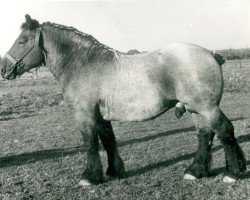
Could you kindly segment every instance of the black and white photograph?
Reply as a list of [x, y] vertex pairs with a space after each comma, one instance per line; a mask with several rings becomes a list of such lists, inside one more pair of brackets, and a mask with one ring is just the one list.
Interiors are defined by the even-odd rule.
[[84, 0], [2, 0], [0, 7], [0, 151], [0, 200], [175, 200], [250, 200], [250, 0]]

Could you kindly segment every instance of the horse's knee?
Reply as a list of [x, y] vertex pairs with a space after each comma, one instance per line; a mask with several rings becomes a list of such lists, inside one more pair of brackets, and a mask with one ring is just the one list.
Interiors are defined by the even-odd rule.
[[97, 128], [95, 127], [87, 127], [80, 129], [80, 131], [82, 136], [82, 140], [84, 144], [84, 148], [89, 150], [89, 149], [93, 148], [98, 149], [99, 147], [98, 135]]
[[106, 151], [113, 151], [115, 150], [115, 146], [116, 142], [115, 141], [115, 137], [113, 131], [112, 126], [110, 121], [103, 121], [103, 122], [98, 124], [98, 134], [101, 141]]
[[91, 149], [89, 148], [95, 147], [99, 145], [98, 140], [97, 122], [94, 112], [88, 111], [82, 112], [85, 111], [80, 109], [80, 108], [77, 108], [75, 114], [75, 118], [77, 122], [77, 126], [79, 131], [81, 132], [84, 145], [86, 149]]

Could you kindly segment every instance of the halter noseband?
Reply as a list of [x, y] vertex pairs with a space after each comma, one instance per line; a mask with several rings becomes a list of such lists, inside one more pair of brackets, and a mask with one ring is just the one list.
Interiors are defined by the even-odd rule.
[[18, 65], [29, 53], [33, 48], [38, 49], [39, 49], [39, 43], [41, 32], [41, 28], [37, 28], [36, 33], [35, 40], [33, 46], [20, 58], [19, 59], [15, 58], [12, 56], [7, 52], [5, 55], [6, 58], [13, 63], [15, 67], [13, 69], [10, 73], [13, 71], [14, 71], [14, 70]]

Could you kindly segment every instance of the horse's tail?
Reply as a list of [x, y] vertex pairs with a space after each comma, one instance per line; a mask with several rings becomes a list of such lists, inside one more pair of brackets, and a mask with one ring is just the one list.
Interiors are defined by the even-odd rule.
[[225, 59], [224, 58], [221, 54], [214, 52], [212, 52], [212, 54], [218, 63], [221, 65], [225, 63]]

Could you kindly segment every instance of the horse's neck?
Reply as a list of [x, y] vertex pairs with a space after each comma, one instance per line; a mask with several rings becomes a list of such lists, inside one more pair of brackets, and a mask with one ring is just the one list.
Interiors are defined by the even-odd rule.
[[79, 60], [80, 55], [86, 53], [91, 46], [92, 44], [88, 41], [89, 42], [85, 41], [78, 40], [80, 39], [76, 37], [72, 37], [71, 33], [67, 33], [67, 31], [52, 27], [48, 26], [42, 29], [44, 46], [46, 52], [46, 66], [51, 72], [57, 80], [63, 79], [65, 75], [65, 73], [68, 73], [68, 69], [73, 70], [78, 66], [75, 65], [80, 65], [80, 58]]

